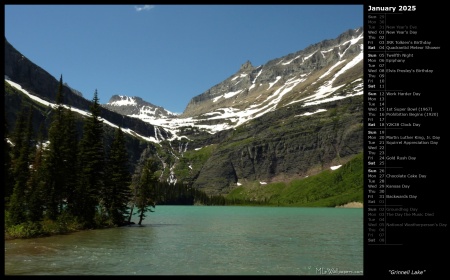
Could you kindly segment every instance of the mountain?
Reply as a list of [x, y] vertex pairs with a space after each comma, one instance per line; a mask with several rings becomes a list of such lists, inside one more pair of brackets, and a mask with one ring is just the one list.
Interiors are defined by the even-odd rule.
[[[331, 98], [339, 94], [351, 94], [351, 92], [338, 92], [339, 88], [343, 86], [349, 81], [361, 78], [362, 64], [363, 29], [361, 28], [356, 30], [349, 30], [333, 40], [326, 40], [295, 53], [270, 61], [263, 65], [254, 67], [249, 60], [241, 66], [238, 72], [205, 92], [193, 98], [188, 105], [183, 116], [195, 116], [214, 113], [219, 115], [223, 108], [234, 108], [228, 112], [237, 117], [243, 115], [250, 119], [294, 102], [302, 102], [306, 105], [314, 100], [322, 103], [324, 97]], [[242, 116], [237, 122], [239, 124], [246, 121]], [[362, 88], [355, 90], [361, 92]], [[359, 67], [354, 66], [359, 63]]]
[[[362, 151], [363, 141], [363, 28], [346, 31], [334, 39], [326, 40], [310, 46], [303, 50], [270, 61], [263, 65], [254, 67], [250, 61], [243, 63], [237, 72], [200, 95], [193, 97], [182, 114], [177, 116], [156, 116], [144, 107], [140, 110], [136, 109], [128, 115], [162, 127], [173, 134], [179, 148], [172, 151], [179, 158], [169, 168], [171, 173], [176, 175], [211, 194], [227, 193], [236, 186], [248, 182], [267, 182], [294, 179], [314, 174], [331, 166], [344, 163], [355, 154]], [[196, 159], [199, 149], [208, 147], [201, 163]], [[108, 107], [119, 112], [120, 106]]]
[[[136, 168], [140, 166], [145, 158], [152, 157], [159, 162], [159, 179], [187, 184], [204, 191], [210, 195], [226, 195], [236, 188], [247, 185], [264, 185], [271, 182], [286, 182], [311, 176], [336, 166], [341, 166], [363, 151], [363, 28], [346, 31], [334, 39], [328, 39], [291, 54], [271, 60], [263, 65], [255, 66], [249, 61], [244, 62], [235, 73], [204, 92], [192, 98], [182, 114], [174, 114], [141, 98], [115, 95], [103, 107], [102, 116], [112, 124], [127, 128], [130, 136], [147, 142], [147, 148], [142, 150]], [[18, 53], [11, 50], [5, 53], [5, 73], [11, 81], [20, 85], [30, 93], [45, 100], [53, 101], [57, 86], [57, 81]], [[68, 86], [66, 92], [68, 105], [84, 111], [90, 103]], [[43, 76], [37, 81], [37, 74], [29, 73], [38, 73]]]
[[168, 118], [178, 115], [167, 110], [160, 106], [153, 105], [153, 104], [145, 101], [141, 98], [136, 96], [134, 97], [129, 97], [121, 95], [113, 95], [110, 99], [108, 103], [103, 105], [104, 107], [121, 114], [130, 116], [147, 114], [153, 116], [155, 119]]
[[[5, 38], [5, 80], [13, 82], [26, 90], [29, 94], [46, 102], [54, 102], [56, 97], [59, 81], [52, 76], [46, 71], [29, 60], [13, 47]], [[145, 138], [155, 139], [155, 130], [153, 125], [135, 118], [128, 117], [106, 109], [102, 109], [102, 117], [106, 120], [122, 127], [128, 128]], [[92, 101], [85, 99], [81, 93], [65, 84], [63, 88], [63, 94], [64, 98], [63, 103], [73, 108], [79, 109], [83, 111], [88, 111]], [[10, 102], [5, 99], [6, 120], [12, 127], [15, 121], [15, 113], [19, 110], [18, 106], [18, 102]], [[158, 131], [166, 138], [170, 138], [171, 134], [161, 129]]]
[[[117, 97], [112, 98], [106, 107], [114, 111], [128, 115], [165, 128], [178, 136], [180, 128], [192, 126], [212, 133], [233, 128], [272, 111], [298, 103], [308, 107], [321, 103], [331, 102], [335, 100], [362, 94], [363, 90], [362, 72], [363, 68], [363, 28], [346, 31], [335, 39], [323, 41], [310, 46], [305, 49], [268, 62], [255, 68], [249, 60], [243, 64], [237, 72], [200, 95], [193, 97], [182, 114], [178, 116], [171, 114], [160, 114], [156, 115], [151, 111], [160, 112], [165, 111], [159, 106], [133, 104], [133, 111], [125, 111], [121, 107], [131, 108], [128, 103], [117, 103]], [[122, 95], [122, 100], [137, 100]]]

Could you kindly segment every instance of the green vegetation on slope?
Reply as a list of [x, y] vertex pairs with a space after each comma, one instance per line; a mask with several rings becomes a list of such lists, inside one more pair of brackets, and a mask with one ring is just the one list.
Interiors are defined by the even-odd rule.
[[251, 205], [256, 204], [260, 205], [279, 206], [314, 207], [333, 207], [345, 204], [349, 202], [363, 202], [363, 154], [360, 153], [347, 163], [336, 170], [326, 170], [317, 175], [301, 179], [294, 180], [289, 183], [272, 183], [265, 185], [261, 185], [258, 183], [238, 187], [233, 190], [226, 196], [227, 204], [238, 204]]
[[197, 174], [208, 159], [212, 154], [216, 148], [216, 143], [211, 145], [207, 146], [195, 150], [191, 150], [184, 152], [182, 157], [180, 157], [179, 161], [175, 167], [174, 171], [177, 177], [185, 179], [185, 181], [190, 182]]

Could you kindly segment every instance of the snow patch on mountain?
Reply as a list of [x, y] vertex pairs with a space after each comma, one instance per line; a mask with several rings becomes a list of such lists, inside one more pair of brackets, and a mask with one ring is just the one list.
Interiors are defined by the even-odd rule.
[[[22, 86], [8, 79], [5, 79], [6, 83], [7, 82], [13, 87], [19, 90], [33, 100], [46, 106], [49, 106], [56, 109], [57, 105], [56, 104], [46, 101], [36, 96], [31, 94], [26, 90], [22, 88]], [[146, 137], [141, 135], [130, 129], [126, 128], [121, 128], [123, 132], [150, 142], [158, 143], [161, 141], [153, 137]], [[83, 110], [68, 106], [63, 104], [62, 106], [65, 108], [82, 115], [87, 117], [91, 115], [91, 113]], [[117, 128], [119, 127], [105, 119], [101, 118], [100, 119], [101, 121], [106, 124], [112, 127]]]
[[107, 104], [114, 106], [134, 106], [138, 104], [134, 98], [125, 96], [119, 95], [120, 99], [109, 103]]
[[[363, 94], [363, 79], [359, 78], [352, 81], [346, 80], [344, 75], [363, 60], [363, 33], [339, 43], [320, 45], [305, 52], [299, 52], [281, 59], [275, 63], [254, 68], [249, 61], [243, 64], [239, 72], [228, 79], [216, 90], [208, 91], [198, 102], [205, 106], [194, 116], [186, 117], [169, 111], [145, 101], [138, 97], [130, 97], [123, 95], [114, 95], [108, 103], [102, 106], [127, 116], [139, 119], [154, 126], [154, 137], [144, 137], [129, 129], [121, 129], [125, 132], [151, 142], [158, 143], [162, 141], [188, 138], [181, 134], [181, 127], [194, 127], [212, 134], [236, 127], [277, 109], [299, 103], [304, 107], [326, 103]], [[26, 94], [31, 98], [45, 105], [55, 105], [30, 94], [19, 85], [11, 81], [5, 76], [6, 81]], [[311, 111], [297, 116], [301, 117], [322, 112], [326, 110], [315, 107]], [[73, 111], [88, 116], [88, 112], [74, 108], [69, 108]], [[163, 130], [170, 132], [172, 136], [167, 139]], [[117, 126], [103, 119], [106, 124], [116, 127]], [[337, 80], [341, 81], [339, 85], [333, 85]], [[274, 64], [279, 66], [270, 69]]]

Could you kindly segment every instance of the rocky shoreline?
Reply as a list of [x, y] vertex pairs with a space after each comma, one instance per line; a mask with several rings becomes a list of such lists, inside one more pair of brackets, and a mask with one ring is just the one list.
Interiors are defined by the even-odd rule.
[[337, 206], [335, 207], [338, 208], [363, 208], [363, 203], [359, 202], [350, 202], [348, 203], [343, 205]]

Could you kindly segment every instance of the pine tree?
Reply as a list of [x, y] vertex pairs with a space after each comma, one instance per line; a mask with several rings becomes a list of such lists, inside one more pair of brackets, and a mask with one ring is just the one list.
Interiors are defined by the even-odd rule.
[[5, 199], [5, 206], [9, 204], [9, 199], [13, 192], [13, 183], [12, 172], [11, 151], [11, 147], [8, 138], [8, 126], [5, 117], [4, 136], [4, 174], [3, 178], [4, 182], [4, 186], [5, 193], [4, 191]]
[[77, 187], [79, 171], [78, 168], [78, 144], [79, 138], [77, 130], [75, 117], [73, 113], [70, 108], [66, 112], [64, 117], [65, 123], [64, 130], [63, 149], [62, 149], [65, 156], [65, 166], [66, 190], [65, 195], [67, 206], [68, 211], [74, 214], [74, 210], [77, 206], [74, 200], [75, 192]]
[[138, 209], [139, 219], [138, 225], [140, 225], [146, 216], [145, 213], [148, 211], [153, 212], [151, 207], [155, 208], [154, 194], [154, 190], [158, 182], [156, 177], [154, 173], [156, 171], [153, 160], [149, 159], [146, 164], [143, 170], [141, 177], [140, 183], [136, 193], [137, 194], [136, 201], [136, 205]]
[[56, 97], [56, 106], [48, 134], [49, 140], [49, 146], [45, 169], [47, 173], [47, 180], [45, 192], [45, 196], [46, 216], [50, 219], [55, 220], [59, 214], [62, 206], [66, 186], [65, 185], [64, 161], [65, 159], [63, 149], [62, 151], [64, 137], [62, 133], [65, 125], [64, 120], [64, 108], [62, 104], [62, 77], [61, 75], [59, 86]]
[[125, 216], [128, 214], [128, 204], [131, 198], [131, 191], [130, 187], [131, 181], [131, 177], [128, 160], [129, 157], [126, 150], [124, 135], [120, 127], [116, 130], [114, 139], [111, 147], [107, 171], [107, 180], [102, 195], [104, 203], [112, 224], [117, 225], [124, 225]]
[[46, 157], [45, 168], [47, 181], [45, 191], [46, 216], [54, 221], [66, 208], [69, 197], [72, 193], [76, 179], [76, 154], [77, 138], [75, 122], [71, 110], [65, 109], [63, 105], [63, 84], [61, 76], [56, 97], [56, 106], [49, 130], [49, 146]]
[[79, 151], [79, 168], [80, 173], [79, 180], [74, 198], [74, 202], [77, 208], [77, 214], [84, 222], [85, 227], [95, 227], [95, 219], [97, 208], [100, 203], [99, 191], [103, 189], [104, 181], [105, 155], [103, 141], [103, 123], [100, 116], [101, 112], [97, 91], [96, 89], [90, 110], [90, 116], [84, 121], [83, 134], [80, 142]]
[[33, 163], [31, 167], [29, 179], [27, 182], [27, 186], [28, 194], [27, 198], [28, 210], [28, 217], [30, 221], [38, 221], [42, 220], [43, 216], [43, 204], [44, 206], [43, 196], [44, 184], [45, 184], [43, 176], [43, 168], [42, 166], [44, 150], [43, 135], [44, 127], [43, 122], [40, 127], [37, 140], [38, 144], [35, 154]]
[[12, 163], [14, 166], [14, 161], [18, 159], [22, 148], [23, 138], [25, 131], [26, 127], [27, 115], [27, 109], [26, 107], [22, 107], [19, 112], [16, 120], [14, 129], [11, 136], [11, 141], [13, 145], [12, 150], [11, 148]]
[[[23, 131], [15, 131], [18, 133], [16, 140], [17, 145], [21, 147], [13, 166], [13, 175], [15, 179], [13, 192], [10, 199], [9, 208], [9, 221], [14, 225], [27, 221], [27, 182], [29, 178], [30, 172], [29, 168], [30, 164], [30, 157], [33, 153], [33, 148], [32, 141], [33, 137], [32, 120], [32, 116], [33, 110], [31, 106], [28, 109], [28, 118]], [[20, 126], [19, 130], [22, 130], [22, 124], [17, 124]]]

